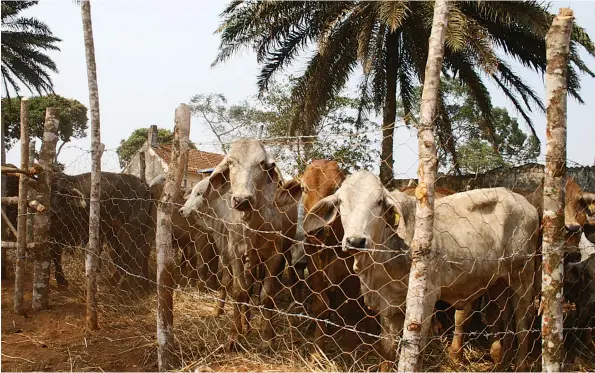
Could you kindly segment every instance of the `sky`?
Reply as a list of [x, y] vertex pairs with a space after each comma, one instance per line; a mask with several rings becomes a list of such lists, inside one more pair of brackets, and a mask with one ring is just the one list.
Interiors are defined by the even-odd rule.
[[[194, 94], [223, 93], [231, 103], [241, 101], [257, 93], [256, 78], [258, 67], [254, 53], [247, 51], [215, 67], [211, 67], [219, 46], [219, 36], [214, 33], [220, 22], [219, 15], [228, 1], [186, 0], [172, 0], [167, 2], [152, 0], [92, 0], [92, 14], [100, 103], [101, 141], [107, 146], [102, 161], [102, 170], [116, 172], [120, 171], [115, 151], [122, 139], [126, 139], [135, 129], [155, 124], [159, 127], [173, 129], [175, 108], [181, 103], [187, 103]], [[85, 57], [80, 9], [72, 0], [44, 0], [22, 14], [35, 17], [47, 23], [54, 35], [62, 39], [59, 52], [49, 52], [59, 68], [59, 73], [52, 75], [56, 93], [68, 98], [74, 98], [88, 107], [89, 103]], [[595, 158], [595, 79], [582, 75], [582, 96], [585, 104], [581, 105], [570, 97], [568, 103], [568, 165], [594, 165]], [[417, 165], [417, 140], [414, 130], [402, 128], [397, 130], [394, 155], [396, 177], [415, 177]], [[65, 146], [58, 159], [65, 164], [67, 173], [75, 174], [90, 171], [90, 136], [73, 141]], [[576, 22], [587, 30], [591, 38], [595, 40], [595, 1], [553, 1], [551, 10], [557, 13], [558, 7], [570, 7], [575, 11]], [[215, 151], [214, 137], [198, 118], [193, 118], [190, 137], [201, 150]], [[543, 98], [545, 90], [543, 77], [514, 63], [513, 66]], [[542, 161], [545, 150], [545, 115], [535, 111], [531, 116], [542, 143]], [[492, 84], [488, 83], [494, 105], [508, 108], [515, 115], [512, 105]], [[18, 165], [21, 154], [17, 144], [7, 155], [7, 162]], [[595, 69], [595, 60], [581, 50], [582, 57], [591, 69]], [[354, 94], [358, 77], [354, 75], [346, 90]], [[295, 75], [301, 72], [299, 64], [286, 71]]]

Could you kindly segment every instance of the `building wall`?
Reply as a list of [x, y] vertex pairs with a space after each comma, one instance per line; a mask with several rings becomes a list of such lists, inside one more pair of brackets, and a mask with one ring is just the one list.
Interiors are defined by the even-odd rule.
[[146, 168], [145, 172], [146, 182], [149, 183], [157, 176], [167, 173], [167, 166], [163, 160], [157, 156], [154, 151], [150, 150], [146, 143], [139, 151], [135, 154], [130, 163], [127, 167], [125, 167], [122, 173], [136, 175], [134, 176], [140, 177], [140, 152], [145, 152], [145, 160]]

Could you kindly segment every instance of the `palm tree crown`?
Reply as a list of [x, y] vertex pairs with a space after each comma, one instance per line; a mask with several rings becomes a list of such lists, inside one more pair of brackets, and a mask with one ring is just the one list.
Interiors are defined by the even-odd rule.
[[[423, 82], [433, 13], [433, 3], [422, 1], [397, 1], [285, 2], [248, 0], [231, 2], [221, 15], [223, 21], [218, 31], [221, 35], [220, 49], [214, 65], [226, 60], [244, 48], [253, 48], [261, 65], [258, 83], [259, 91], [264, 91], [274, 74], [291, 63], [308, 48], [315, 44], [315, 51], [293, 91], [294, 99], [301, 107], [290, 131], [307, 134], [308, 130], [319, 118], [331, 98], [341, 90], [356, 67], [362, 66], [363, 79], [360, 85], [361, 113], [384, 111], [383, 118], [384, 126], [394, 127], [397, 91], [406, 114], [411, 112], [414, 98], [414, 86]], [[496, 143], [491, 118], [492, 102], [484, 78], [491, 78], [516, 108], [535, 134], [534, 128], [528, 114], [534, 107], [544, 110], [542, 101], [535, 92], [501, 57], [505, 54], [519, 61], [522, 65], [543, 73], [546, 67], [545, 36], [553, 18], [546, 5], [536, 1], [502, 1], [498, 2], [454, 1], [450, 4], [442, 74], [457, 78], [468, 87], [482, 114], [481, 127]], [[595, 56], [595, 47], [582, 27], [573, 26], [568, 75], [569, 93], [581, 103], [579, 71], [595, 77], [577, 53], [581, 45], [590, 55]], [[439, 145], [454, 157], [454, 143], [451, 139], [450, 122], [441, 96], [436, 123]], [[392, 134], [388, 150], [383, 152], [383, 159], [392, 155]]]
[[59, 72], [53, 60], [43, 52], [49, 50], [60, 50], [56, 45], [61, 39], [54, 37], [48, 26], [36, 18], [19, 16], [20, 12], [35, 5], [38, 1], [1, 1], [1, 20], [2, 24], [1, 35], [1, 57], [2, 61], [1, 70], [2, 78], [7, 94], [10, 87], [18, 93], [19, 89], [18, 83], [20, 82], [32, 92], [36, 92], [40, 95], [44, 93], [53, 93], [53, 84], [48, 72]]

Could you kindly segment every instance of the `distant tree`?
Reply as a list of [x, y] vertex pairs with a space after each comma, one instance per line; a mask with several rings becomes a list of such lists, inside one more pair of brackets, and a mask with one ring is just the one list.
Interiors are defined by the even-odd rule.
[[35, 18], [19, 16], [19, 13], [37, 4], [39, 1], [1, 1], [1, 57], [2, 63], [1, 70], [2, 80], [8, 96], [10, 87], [18, 94], [19, 90], [18, 82], [22, 83], [30, 91], [40, 95], [44, 94], [53, 93], [53, 84], [49, 72], [59, 72], [55, 63], [44, 51], [60, 50], [57, 45], [61, 40], [53, 35], [48, 26], [43, 22]]
[[[122, 139], [119, 146], [116, 151], [119, 159], [120, 167], [124, 168], [131, 160], [136, 153], [148, 139], [148, 128], [140, 128], [133, 131], [131, 135], [126, 140]], [[157, 142], [159, 144], [168, 144], [172, 142], [174, 138], [174, 134], [171, 130], [160, 128], [162, 129], [158, 129]], [[193, 144], [189, 144], [191, 149], [197, 148]]]
[[[445, 138], [446, 134], [438, 134], [437, 139], [439, 164], [443, 172], [448, 172], [453, 169], [452, 156], [446, 149], [445, 139], [453, 142], [458, 166], [463, 173], [481, 173], [502, 166], [515, 166], [536, 161], [540, 151], [540, 143], [537, 137], [529, 135], [519, 128], [518, 120], [510, 115], [505, 108], [497, 107], [492, 108], [491, 129], [494, 132], [488, 133], [479, 106], [466, 85], [455, 79], [443, 78], [440, 85], [440, 90], [444, 99], [446, 113], [451, 120], [450, 138]], [[413, 96], [415, 104], [420, 103], [421, 97], [421, 87], [415, 87]], [[414, 111], [412, 115], [412, 120], [417, 120], [418, 112]]]
[[213, 132], [221, 145], [222, 151], [226, 152], [231, 141], [235, 138], [243, 136], [255, 137], [262, 136], [266, 146], [285, 172], [292, 175], [299, 174], [312, 159], [335, 159], [344, 169], [351, 170], [362, 168], [371, 169], [376, 162], [379, 153], [372, 148], [373, 141], [370, 135], [371, 129], [378, 128], [377, 124], [367, 120], [358, 121], [357, 112], [359, 102], [355, 99], [344, 96], [337, 96], [329, 102], [322, 117], [313, 127], [310, 135], [301, 137], [291, 136], [294, 114], [298, 107], [291, 98], [291, 91], [293, 87], [293, 77], [285, 81], [271, 84], [269, 91], [260, 98], [253, 97], [235, 105], [230, 105], [222, 94], [197, 95], [191, 98], [190, 104], [194, 116], [205, 122]]
[[[58, 110], [60, 122], [58, 130], [58, 134], [62, 142], [58, 148], [56, 157], [58, 156], [63, 146], [74, 138], [82, 138], [86, 137], [86, 131], [88, 127], [88, 110], [83, 104], [76, 100], [56, 95], [49, 95], [29, 98], [29, 128], [31, 136], [39, 138], [43, 138], [43, 133], [45, 118], [45, 112], [47, 107], [53, 107]], [[15, 143], [20, 140], [20, 100], [17, 98], [2, 98], [2, 114], [5, 120], [4, 137], [6, 150], [10, 150]]]

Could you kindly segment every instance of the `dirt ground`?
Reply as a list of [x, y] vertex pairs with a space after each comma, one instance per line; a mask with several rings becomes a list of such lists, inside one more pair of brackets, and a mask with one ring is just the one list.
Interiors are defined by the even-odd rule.
[[100, 331], [90, 332], [85, 330], [85, 302], [80, 293], [65, 289], [58, 289], [54, 283], [50, 290], [51, 310], [35, 312], [30, 309], [31, 281], [26, 281], [25, 296], [25, 304], [29, 306], [24, 317], [12, 314], [14, 279], [2, 280], [2, 324], [1, 329], [2, 371], [157, 371], [157, 359], [154, 330], [154, 325], [142, 325], [142, 318], [135, 319], [106, 320], [106, 314], [100, 314]]
[[[50, 284], [50, 311], [31, 311], [31, 278], [26, 278], [25, 296], [26, 316], [19, 316], [12, 314], [14, 275], [9, 272], [7, 280], [2, 281], [1, 306], [1, 371], [157, 371], [156, 319], [155, 312], [156, 299], [155, 291], [140, 293], [117, 291], [100, 280], [98, 295], [100, 331], [85, 331], [84, 261], [82, 256], [65, 256], [64, 261], [65, 271], [70, 282], [68, 289], [58, 288], [52, 276]], [[232, 307], [228, 305], [224, 314], [218, 318], [212, 315], [215, 293], [199, 293], [194, 286], [179, 287], [174, 293], [174, 326], [177, 366], [183, 371], [372, 371], [380, 361], [369, 345], [362, 345], [347, 361], [340, 359], [341, 341], [339, 336], [329, 356], [313, 353], [313, 322], [305, 319], [295, 328], [289, 328], [289, 318], [282, 315], [276, 317], [275, 327], [280, 333], [280, 345], [276, 354], [266, 356], [257, 352], [261, 340], [258, 330], [261, 319], [257, 314], [251, 322], [253, 331], [239, 340], [242, 346], [237, 353], [225, 353], [223, 348], [231, 322]], [[494, 367], [489, 355], [489, 347], [474, 341], [465, 348], [463, 365], [454, 366], [448, 361], [447, 352], [450, 336], [434, 336], [424, 358], [424, 371], [492, 371]], [[593, 356], [582, 356], [565, 367], [570, 371], [594, 371], [595, 367]], [[282, 293], [280, 309], [287, 310]], [[32, 272], [28, 266], [26, 273]]]

